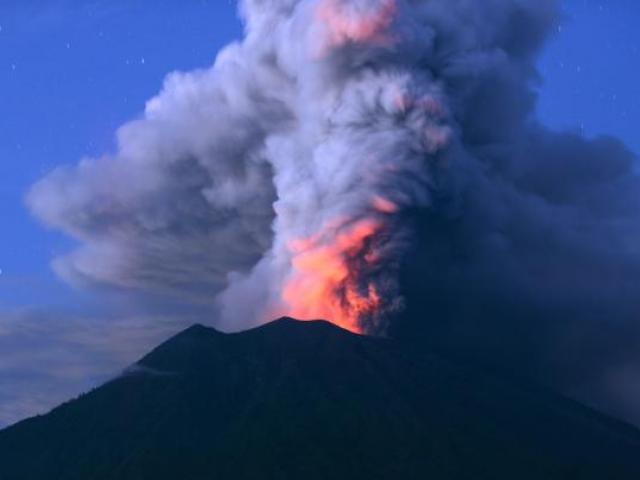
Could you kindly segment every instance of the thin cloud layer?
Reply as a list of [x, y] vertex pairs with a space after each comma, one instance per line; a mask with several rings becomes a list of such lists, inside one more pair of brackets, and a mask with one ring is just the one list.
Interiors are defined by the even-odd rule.
[[0, 365], [0, 429], [29, 416], [45, 413], [52, 408], [114, 377], [158, 344], [189, 324], [189, 318], [133, 315], [112, 318], [37, 310], [23, 310], [0, 312], [0, 350], [2, 354]]

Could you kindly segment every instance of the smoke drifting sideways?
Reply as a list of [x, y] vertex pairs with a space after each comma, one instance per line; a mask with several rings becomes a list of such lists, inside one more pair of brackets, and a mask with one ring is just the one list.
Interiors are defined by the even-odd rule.
[[119, 129], [117, 153], [58, 169], [33, 186], [27, 202], [39, 220], [78, 239], [79, 249], [54, 261], [54, 269], [70, 282], [160, 294], [174, 294], [189, 302], [215, 302], [217, 326], [238, 331], [286, 314], [305, 319], [325, 318], [354, 331], [392, 335], [423, 348], [425, 344], [553, 385], [610, 410], [640, 420], [626, 388], [615, 380], [638, 370], [640, 259], [638, 249], [640, 184], [634, 172], [635, 157], [615, 138], [586, 139], [576, 134], [551, 132], [535, 120], [536, 56], [559, 19], [556, 0], [244, 0], [239, 7], [247, 29], [244, 39], [223, 49], [210, 69], [169, 75], [160, 94], [148, 102], [143, 117]]

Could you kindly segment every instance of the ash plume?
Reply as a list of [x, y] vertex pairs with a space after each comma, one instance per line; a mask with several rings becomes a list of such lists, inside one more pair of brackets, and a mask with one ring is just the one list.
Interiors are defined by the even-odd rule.
[[218, 325], [236, 331], [284, 314], [307, 318], [326, 318], [352, 330], [393, 335], [421, 345], [425, 343], [498, 365], [505, 365], [584, 397], [617, 409], [613, 372], [638, 366], [638, 263], [639, 187], [632, 154], [614, 138], [587, 140], [576, 134], [551, 132], [535, 120], [536, 57], [560, 16], [556, 0], [247, 0], [239, 4], [246, 30], [244, 39], [225, 48], [209, 70], [169, 75], [162, 92], [148, 103], [143, 117], [120, 128], [116, 153], [57, 170], [35, 185], [27, 198], [31, 209], [44, 223], [67, 232], [80, 242], [79, 249], [53, 263], [63, 277], [76, 282], [174, 294], [192, 302], [216, 299]]

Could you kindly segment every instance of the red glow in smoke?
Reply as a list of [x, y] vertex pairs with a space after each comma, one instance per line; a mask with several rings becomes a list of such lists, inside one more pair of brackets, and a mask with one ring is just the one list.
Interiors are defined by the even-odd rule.
[[366, 13], [355, 12], [353, 8], [346, 7], [340, 0], [322, 0], [316, 11], [317, 18], [325, 25], [328, 37], [326, 47], [336, 47], [350, 42], [388, 44], [392, 39], [387, 35], [387, 31], [393, 21], [397, 8], [395, 0], [383, 0], [378, 7]]
[[378, 211], [382, 213], [391, 214], [395, 213], [400, 209], [397, 205], [388, 199], [384, 197], [376, 195], [372, 200], [372, 206]]
[[358, 333], [363, 332], [358, 320], [379, 310], [381, 303], [379, 294], [372, 282], [363, 282], [361, 278], [361, 268], [368, 263], [376, 261], [378, 257], [372, 249], [371, 240], [382, 228], [381, 222], [373, 220], [362, 220], [337, 234], [332, 242], [322, 241], [316, 236], [291, 242], [290, 247], [293, 254], [292, 264], [294, 273], [285, 285], [282, 296], [284, 302], [288, 307], [288, 314], [302, 320], [325, 319], [331, 321], [341, 327]]

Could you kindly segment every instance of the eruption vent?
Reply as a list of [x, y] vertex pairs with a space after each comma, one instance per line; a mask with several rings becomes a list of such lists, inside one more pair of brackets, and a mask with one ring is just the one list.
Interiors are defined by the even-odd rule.
[[367, 273], [380, 259], [373, 246], [376, 238], [383, 226], [381, 222], [373, 220], [362, 220], [337, 233], [331, 228], [325, 228], [321, 234], [312, 238], [296, 241], [291, 243], [292, 265], [292, 272], [286, 282], [283, 292], [283, 299], [289, 309], [289, 315], [302, 319], [330, 319], [339, 326], [357, 332], [361, 331], [360, 319], [374, 317], [380, 310], [382, 302], [375, 283], [368, 279]]

